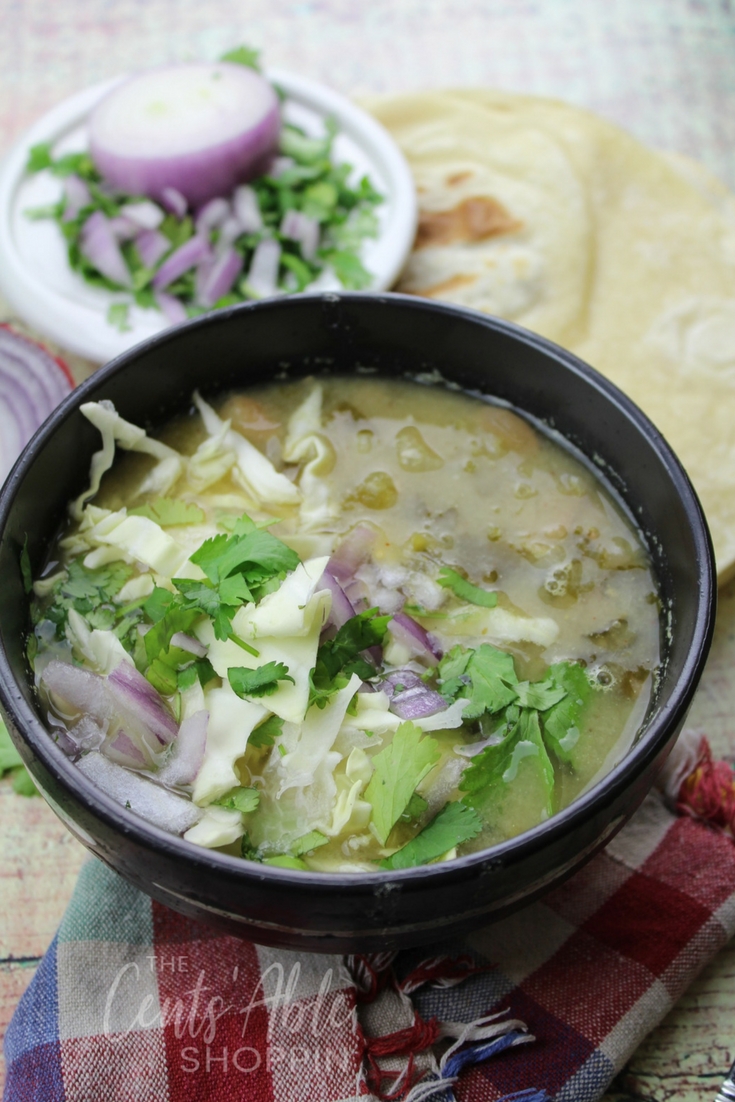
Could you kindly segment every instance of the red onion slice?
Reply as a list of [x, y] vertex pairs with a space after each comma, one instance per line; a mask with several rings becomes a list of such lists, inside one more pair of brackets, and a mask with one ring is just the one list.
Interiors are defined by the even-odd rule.
[[234, 214], [245, 233], [259, 232], [263, 227], [263, 221], [257, 196], [253, 188], [247, 185], [242, 185], [235, 189], [233, 197], [233, 206]]
[[281, 245], [274, 239], [269, 238], [260, 242], [255, 249], [246, 281], [249, 290], [258, 297], [268, 297], [276, 294], [278, 290], [277, 283], [281, 252]]
[[284, 215], [281, 223], [280, 231], [283, 236], [299, 242], [303, 258], [307, 260], [314, 260], [319, 243], [320, 229], [318, 221], [305, 215], [301, 211], [291, 210]]
[[62, 221], [66, 222], [74, 220], [81, 210], [91, 202], [91, 196], [87, 185], [81, 178], [72, 174], [64, 180], [65, 206]]
[[170, 324], [175, 325], [187, 320], [188, 316], [187, 312], [181, 301], [174, 296], [162, 291], [158, 291], [155, 295], [156, 302]]
[[188, 207], [187, 200], [176, 188], [170, 187], [166, 187], [162, 189], [160, 199], [164, 208], [171, 213], [175, 214], [178, 218], [183, 219], [186, 214]]
[[405, 613], [399, 611], [388, 624], [388, 629], [397, 641], [407, 646], [412, 656], [418, 657], [432, 666], [436, 666], [443, 653], [435, 641], [423, 627]]
[[447, 709], [447, 703], [439, 693], [422, 684], [394, 694], [390, 704], [390, 711], [397, 715], [404, 720], [410, 720], [422, 718], [436, 714]]
[[97, 270], [113, 282], [125, 287], [132, 287], [131, 276], [121, 252], [109, 220], [99, 211], [95, 211], [83, 225], [80, 240], [80, 250]]
[[210, 200], [203, 206], [197, 215], [195, 223], [195, 229], [197, 233], [205, 235], [222, 225], [229, 215], [231, 210], [229, 202], [225, 198], [218, 197]]
[[15, 333], [7, 325], [0, 325], [0, 484], [5, 479], [17, 457], [35, 432], [58, 404], [73, 388], [74, 382], [69, 370], [61, 360], [57, 360], [41, 346]]
[[368, 559], [377, 538], [378, 533], [368, 525], [360, 524], [350, 531], [338, 546], [329, 561], [327, 568], [334, 577], [342, 583], [351, 580], [359, 566]]
[[135, 240], [135, 246], [142, 262], [146, 268], [152, 269], [171, 247], [171, 242], [165, 235], [156, 230], [144, 230], [143, 232], [139, 232]]
[[211, 257], [211, 248], [206, 238], [195, 235], [172, 253], [164, 262], [152, 281], [154, 289], [163, 290], [182, 275], [203, 261]]
[[213, 306], [216, 302], [230, 291], [235, 281], [242, 270], [243, 262], [241, 254], [230, 246], [224, 251], [210, 264], [206, 264], [201, 271], [201, 278], [197, 278], [196, 294], [199, 304], [208, 307]]
[[205, 752], [209, 713], [204, 709], [193, 714], [182, 722], [170, 756], [158, 774], [160, 781], [167, 785], [188, 785], [193, 784], [201, 767]]
[[355, 609], [337, 580], [327, 566], [318, 585], [318, 589], [328, 589], [333, 597], [329, 615], [324, 628], [332, 626], [338, 629], [355, 615]]
[[129, 202], [120, 208], [120, 214], [132, 220], [139, 229], [150, 230], [157, 230], [166, 216], [160, 206], [148, 200]]
[[191, 636], [181, 632], [175, 632], [171, 639], [171, 645], [184, 650], [194, 655], [199, 658], [205, 657], [207, 653], [207, 647]]
[[159, 741], [163, 745], [170, 743], [176, 736], [178, 728], [160, 696], [147, 679], [127, 662], [123, 662], [107, 677], [107, 682], [115, 697], [126, 707], [131, 709], [138, 714], [141, 720]]
[[167, 189], [176, 189], [195, 209], [215, 197], [230, 194], [237, 184], [260, 173], [276, 149], [280, 130], [279, 102], [274, 89], [254, 70], [233, 63], [192, 63], [159, 68], [133, 77], [117, 86], [102, 99], [90, 116], [90, 154], [97, 168], [109, 183], [124, 193], [165, 200]]

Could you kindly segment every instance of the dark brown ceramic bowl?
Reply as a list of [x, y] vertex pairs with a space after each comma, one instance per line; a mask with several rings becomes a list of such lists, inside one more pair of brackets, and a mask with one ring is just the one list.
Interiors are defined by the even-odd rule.
[[[145, 342], [101, 369], [68, 397], [29, 443], [0, 494], [0, 701], [15, 743], [44, 796], [73, 832], [93, 853], [144, 891], [177, 910], [262, 943], [316, 951], [365, 951], [425, 943], [494, 920], [525, 904], [576, 869], [604, 845], [638, 807], [657, 776], [686, 715], [709, 649], [716, 608], [712, 546], [699, 503], [675, 455], [648, 419], [608, 381], [566, 351], [511, 324], [475, 312], [399, 295], [329, 295], [292, 297], [218, 311]], [[446, 863], [394, 872], [327, 875], [267, 867], [197, 847], [153, 827], [97, 790], [47, 735], [25, 655], [29, 616], [18, 559], [26, 537], [33, 570], [39, 571], [70, 500], [86, 485], [91, 454], [99, 447], [99, 436], [78, 410], [83, 401], [108, 399], [133, 423], [157, 426], [188, 405], [195, 387], [208, 395], [266, 380], [279, 373], [350, 372], [366, 367], [390, 375], [436, 371], [462, 388], [494, 396], [560, 431], [608, 483], [644, 536], [658, 580], [663, 609], [662, 664], [656, 694], [637, 742], [620, 764], [569, 807], [536, 828], [495, 847]]]

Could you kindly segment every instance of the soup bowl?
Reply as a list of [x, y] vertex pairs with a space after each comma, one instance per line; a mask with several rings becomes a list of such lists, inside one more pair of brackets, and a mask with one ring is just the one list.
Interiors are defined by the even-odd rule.
[[[400, 295], [302, 295], [221, 310], [165, 332], [110, 362], [74, 391], [42, 426], [16, 464], [0, 495], [0, 701], [12, 738], [42, 794], [72, 832], [95, 855], [149, 895], [180, 912], [261, 943], [309, 951], [367, 951], [428, 943], [501, 918], [552, 887], [600, 850], [635, 811], [655, 781], [684, 720], [704, 664], [712, 636], [716, 598], [713, 550], [701, 508], [682, 466], [658, 431], [635, 405], [593, 369], [545, 339], [485, 314]], [[295, 377], [326, 372], [374, 371], [391, 376], [438, 377], [463, 390], [491, 396], [561, 434], [611, 490], [640, 533], [650, 555], [661, 602], [661, 664], [651, 703], [634, 745], [614, 768], [569, 806], [540, 825], [498, 845], [453, 860], [405, 870], [325, 874], [265, 866], [191, 844], [146, 822], [98, 790], [49, 737], [25, 653], [30, 613], [20, 566], [20, 551], [26, 543], [34, 576], [40, 571], [70, 502], [87, 483], [90, 459], [99, 446], [99, 436], [79, 410], [83, 402], [110, 399], [124, 419], [154, 428], [188, 407], [195, 387], [207, 396], [284, 376]]]

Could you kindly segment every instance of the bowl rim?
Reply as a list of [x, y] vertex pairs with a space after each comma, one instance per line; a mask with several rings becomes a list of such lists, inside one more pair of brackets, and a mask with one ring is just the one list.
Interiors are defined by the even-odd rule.
[[686, 715], [704, 666], [714, 630], [717, 591], [713, 547], [701, 504], [678, 457], [647, 415], [611, 381], [563, 347], [516, 324], [473, 309], [397, 293], [329, 292], [309, 293], [236, 305], [210, 313], [158, 333], [124, 352], [93, 373], [61, 402], [28, 442], [0, 491], [0, 541], [4, 535], [8, 516], [30, 466], [60, 424], [85, 402], [105, 395], [94, 395], [142, 353], [179, 341], [184, 334], [220, 324], [239, 314], [297, 308], [311, 301], [320, 306], [349, 302], [391, 305], [438, 314], [486, 327], [549, 356], [601, 394], [645, 435], [661, 460], [688, 516], [696, 554], [698, 601], [689, 650], [679, 679], [666, 700], [657, 704], [645, 731], [617, 764], [569, 805], [538, 825], [493, 846], [442, 863], [405, 869], [327, 873], [266, 866], [195, 845], [161, 829], [128, 810], [96, 787], [49, 737], [48, 731], [20, 691], [5, 652], [4, 640], [0, 631], [0, 704], [20, 734], [24, 745], [63, 788], [105, 825], [130, 837], [138, 845], [176, 858], [193, 869], [216, 871], [222, 878], [299, 887], [308, 893], [345, 888], [372, 892], [378, 886], [399, 880], [407, 890], [416, 885], [449, 883], [486, 867], [511, 866], [536, 850], [542, 841], [549, 845], [580, 824], [598, 808], [609, 805], [655, 759]]

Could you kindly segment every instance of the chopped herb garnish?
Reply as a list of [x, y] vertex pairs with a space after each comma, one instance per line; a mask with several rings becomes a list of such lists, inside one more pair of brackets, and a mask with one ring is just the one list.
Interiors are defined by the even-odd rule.
[[230, 667], [227, 672], [229, 682], [234, 692], [239, 696], [261, 697], [271, 695], [277, 690], [279, 682], [287, 681], [295, 683], [288, 671], [288, 667], [284, 664], [272, 661], [253, 669], [249, 669], [245, 667]]
[[339, 630], [334, 638], [321, 644], [318, 650], [315, 667], [311, 672], [311, 684], [310, 703], [323, 708], [332, 696], [347, 685], [353, 673], [366, 680], [376, 675], [375, 666], [361, 655], [365, 651], [382, 644], [391, 615], [379, 615], [378, 609], [373, 608], [360, 613], [348, 620]]
[[218, 799], [214, 801], [214, 805], [239, 811], [244, 814], [248, 814], [254, 811], [258, 807], [260, 796], [258, 789], [250, 787], [237, 787], [232, 789]]
[[280, 716], [272, 715], [252, 731], [248, 741], [248, 745], [260, 749], [274, 745], [275, 738], [282, 734], [283, 720]]
[[463, 601], [488, 608], [494, 608], [497, 604], [497, 593], [485, 590], [471, 583], [454, 570], [447, 566], [441, 566], [437, 581], [440, 586], [451, 589], [453, 593]]
[[295, 857], [299, 857], [312, 851], [328, 843], [329, 839], [319, 831], [314, 830], [297, 839], [291, 846], [291, 854]]
[[147, 517], [163, 527], [185, 525], [195, 525], [202, 524], [206, 518], [202, 509], [196, 505], [175, 499], [162, 497], [154, 500], [144, 505], [128, 510], [129, 515], [137, 515]]
[[482, 822], [474, 809], [460, 802], [449, 802], [442, 810], [419, 834], [397, 852], [380, 862], [380, 868], [394, 870], [422, 865], [435, 860], [455, 847], [477, 836], [482, 828]]
[[404, 722], [396, 729], [392, 742], [373, 758], [374, 772], [365, 791], [365, 799], [373, 806], [372, 820], [381, 841], [385, 844], [392, 828], [407, 808], [418, 785], [441, 757], [437, 742], [412, 723]]

